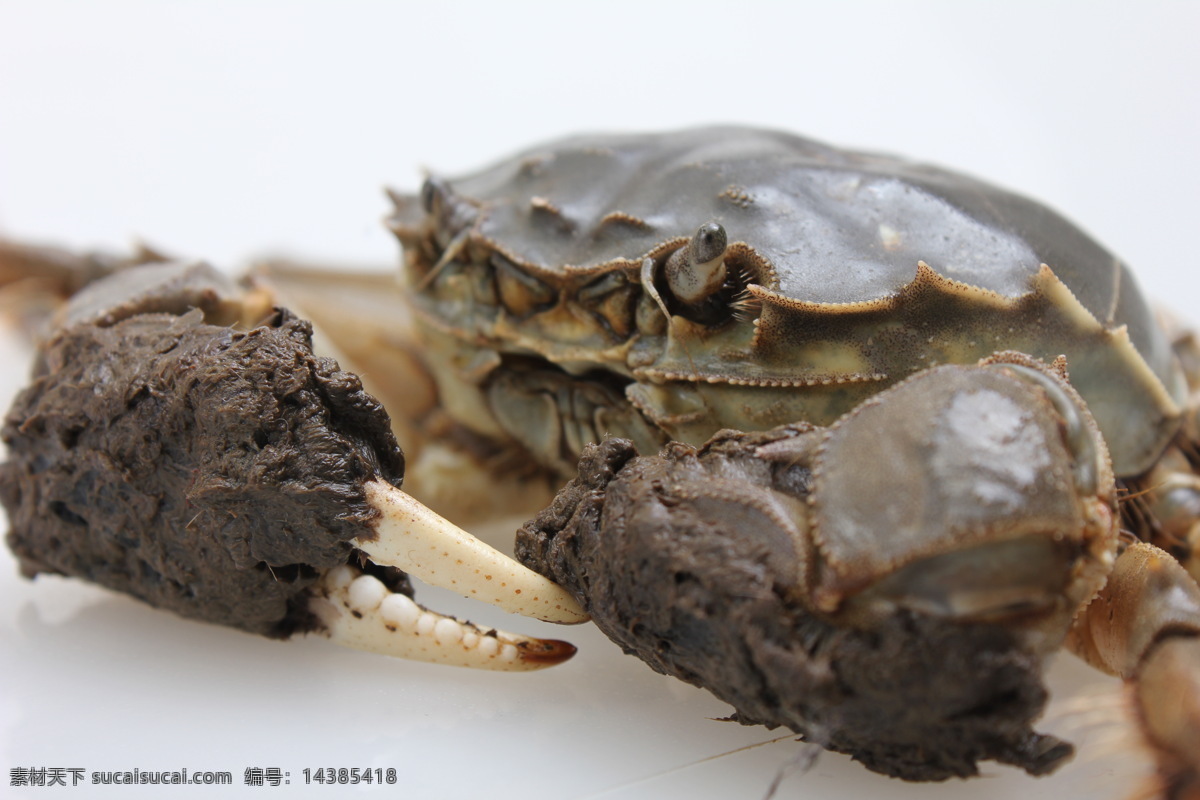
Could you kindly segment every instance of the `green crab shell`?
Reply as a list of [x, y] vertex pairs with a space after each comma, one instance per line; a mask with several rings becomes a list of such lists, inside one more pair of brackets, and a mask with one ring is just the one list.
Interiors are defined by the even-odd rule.
[[[627, 392], [634, 404], [673, 438], [700, 442], [721, 427], [760, 428], [801, 419], [825, 425], [875, 391], [936, 363], [973, 361], [999, 350], [1018, 350], [1048, 360], [1065, 354], [1073, 382], [1088, 402], [1108, 440], [1118, 475], [1138, 474], [1151, 466], [1176, 428], [1184, 387], [1170, 347], [1126, 265], [1062, 216], [1026, 198], [944, 169], [887, 156], [842, 150], [785, 133], [734, 127], [713, 127], [661, 134], [579, 136], [537, 147], [449, 184], [460, 204], [452, 224], [466, 224], [471, 244], [499, 252], [530, 274], [552, 279], [622, 270], [630, 275], [645, 256], [659, 257], [709, 220], [717, 220], [758, 265], [748, 289], [760, 311], [754, 320], [709, 331], [679, 320], [667, 337], [642, 336], [625, 351], [629, 359], [617, 369], [640, 382]], [[419, 202], [399, 198], [393, 226], [408, 245], [425, 224]], [[552, 336], [522, 336], [519, 347], [562, 362]], [[698, 394], [701, 385], [725, 387], [720, 401]]]

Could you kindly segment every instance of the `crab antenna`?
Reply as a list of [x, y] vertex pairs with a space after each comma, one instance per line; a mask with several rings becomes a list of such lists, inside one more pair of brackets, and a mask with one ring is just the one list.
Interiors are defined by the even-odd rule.
[[722, 224], [710, 220], [698, 229], [688, 244], [671, 255], [666, 264], [665, 271], [668, 286], [673, 294], [680, 302], [690, 305], [703, 301], [721, 289], [724, 284], [727, 272], [724, 257], [727, 246], [727, 236]]

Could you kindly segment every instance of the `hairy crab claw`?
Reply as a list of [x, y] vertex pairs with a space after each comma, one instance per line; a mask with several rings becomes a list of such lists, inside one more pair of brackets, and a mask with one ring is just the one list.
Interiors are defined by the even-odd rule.
[[[587, 451], [576, 479], [518, 535], [517, 557], [570, 589], [609, 636], [659, 671], [708, 688], [735, 707], [739, 722], [788, 727], [826, 748], [847, 752], [873, 769], [910, 779], [933, 780], [977, 774], [976, 761], [991, 758], [1043, 775], [1072, 754], [1071, 745], [1031, 729], [1046, 699], [1041, 673], [1044, 660], [1089, 623], [1104, 631], [1110, 653], [1120, 653], [1119, 673], [1137, 680], [1143, 697], [1190, 685], [1189, 703], [1197, 699], [1196, 638], [1182, 637], [1177, 655], [1170, 633], [1200, 633], [1200, 593], [1174, 560], [1146, 544], [1119, 554], [1115, 485], [1104, 440], [1064, 371], [1016, 354], [1000, 354], [976, 366], [945, 366], [930, 370], [874, 397], [827, 429], [797, 424], [755, 434], [724, 431], [700, 448], [675, 444], [656, 456], [639, 456], [627, 442], [612, 439]], [[1108, 589], [1131, 596], [1088, 604], [1112, 572], [1145, 575], [1134, 563], [1157, 551], [1173, 571], [1147, 591]], [[1175, 750], [1194, 742], [1196, 717], [1154, 700], [1152, 712]], [[1152, 675], [1158, 660], [1170, 678]], [[1086, 625], [1075, 617], [1087, 605]]]
[[573, 599], [557, 586], [447, 522], [400, 490], [404, 461], [381, 405], [363, 391], [358, 378], [311, 352], [311, 326], [280, 309], [240, 331], [228, 326], [250, 311], [224, 277], [204, 265], [130, 267], [76, 295], [38, 358], [35, 380], [16, 402], [3, 431], [11, 456], [0, 472], [0, 487], [13, 524], [8, 540], [25, 574], [56, 573], [81, 576], [180, 614], [275, 637], [313, 631], [352, 647], [418, 660], [499, 670], [530, 670], [561, 663], [574, 653], [572, 645], [472, 625], [425, 609], [412, 600], [409, 575], [520, 614], [567, 624], [587, 619]]

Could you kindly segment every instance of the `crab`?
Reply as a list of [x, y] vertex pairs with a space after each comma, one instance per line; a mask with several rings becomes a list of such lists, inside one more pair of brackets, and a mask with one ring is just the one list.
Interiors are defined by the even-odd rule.
[[[1050, 209], [954, 172], [887, 156], [849, 152], [784, 133], [722, 126], [662, 134], [584, 136], [542, 145], [459, 180], [429, 175], [418, 195], [395, 194], [388, 224], [404, 247], [402, 281], [268, 264], [237, 285], [205, 265], [168, 263], [151, 251], [123, 261], [6, 244], [0, 256], [4, 272], [71, 298], [4, 430], [11, 454], [0, 479], [12, 527], [8, 540], [26, 572], [79, 575], [186, 615], [277, 637], [311, 631], [360, 649], [465, 666], [531, 670], [570, 658], [571, 645], [472, 625], [417, 605], [407, 575], [544, 620], [595, 623], [629, 653], [730, 703], [739, 722], [784, 727], [886, 774], [919, 781], [971, 775], [988, 758], [1046, 774], [1072, 754], [1070, 744], [1032, 730], [1045, 702], [1044, 660], [1063, 647], [1130, 684], [1137, 723], [1156, 756], [1162, 797], [1200, 798], [1200, 451], [1197, 419], [1200, 352], [1188, 333], [1152, 313], [1122, 262]], [[517, 533], [515, 562], [463, 531], [476, 520], [515, 512], [532, 516]], [[313, 330], [336, 361], [312, 354]]]

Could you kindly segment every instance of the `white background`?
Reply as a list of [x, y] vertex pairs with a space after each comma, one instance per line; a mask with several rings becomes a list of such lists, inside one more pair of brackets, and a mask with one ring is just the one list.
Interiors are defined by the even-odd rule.
[[[78, 246], [125, 247], [135, 235], [171, 251], [232, 266], [264, 252], [382, 265], [393, 262], [395, 246], [377, 222], [386, 210], [381, 185], [415, 189], [423, 166], [453, 175], [535, 141], [581, 130], [666, 128], [713, 121], [759, 123], [853, 146], [901, 152], [965, 170], [1044, 199], [1094, 233], [1136, 268], [1146, 289], [1195, 320], [1200, 125], [1200, 5], [1184, 3], [710, 3], [338, 3], [17, 3], [0, 1], [0, 234]], [[549, 630], [583, 647], [573, 663], [534, 676], [483, 675], [340, 651], [321, 641], [273, 642], [177, 619], [72, 581], [20, 581], [8, 555], [0, 555], [0, 760], [5, 790], [12, 767], [83, 767], [89, 770], [230, 770], [238, 784], [247, 765], [290, 771], [291, 787], [244, 789], [240, 794], [346, 796], [340, 788], [300, 786], [304, 767], [395, 767], [408, 797], [760, 797], [798, 748], [789, 741], [706, 760], [776, 735], [709, 720], [729, 712], [710, 696], [654, 674], [589, 629]], [[782, 781], [780, 798], [1120, 797], [1135, 783], [1142, 764], [1121, 723], [1118, 688], [1064, 659], [1052, 676], [1057, 699], [1043, 727], [1073, 737], [1082, 754], [1054, 778], [1037, 780], [988, 764], [982, 781], [926, 786], [884, 780], [833, 754]], [[472, 618], [533, 632], [539, 627], [460, 605]], [[219, 798], [233, 791], [189, 786], [179, 795]], [[151, 787], [130, 787], [104, 796], [161, 797]], [[104, 792], [81, 787], [55, 796], [100, 796]], [[5, 363], [23, 358], [10, 340]], [[0, 387], [11, 395], [20, 378], [9, 377]]]

